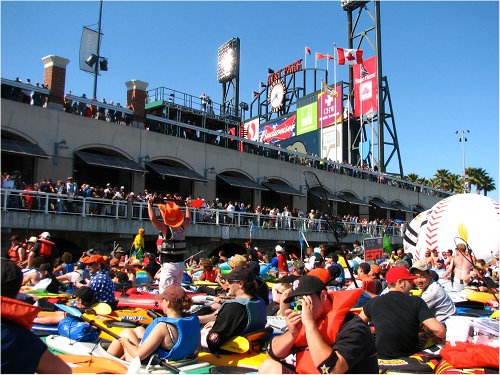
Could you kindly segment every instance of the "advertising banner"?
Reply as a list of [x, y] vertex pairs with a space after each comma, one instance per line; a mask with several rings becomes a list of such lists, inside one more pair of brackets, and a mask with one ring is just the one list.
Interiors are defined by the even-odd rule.
[[342, 121], [343, 108], [342, 107], [342, 85], [340, 84], [335, 87], [336, 97], [325, 92], [318, 93], [318, 128], [325, 128], [334, 124], [335, 123], [341, 123]]
[[259, 141], [263, 143], [274, 143], [279, 141], [288, 139], [295, 136], [296, 132], [295, 130], [296, 126], [296, 114], [294, 114], [289, 117], [278, 120], [264, 125], [260, 129]]
[[[79, 55], [79, 61], [80, 69], [91, 73], [95, 72], [95, 68], [89, 66], [85, 61], [91, 54], [97, 55], [98, 32], [88, 28], [84, 27], [82, 33]], [[102, 38], [102, 32], [101, 35]]]
[[298, 136], [293, 137], [283, 141], [280, 141], [279, 144], [282, 148], [286, 148], [287, 150], [296, 151], [306, 154], [319, 154], [319, 130], [311, 132]]
[[354, 116], [357, 117], [371, 112], [378, 111], [377, 75], [376, 70], [376, 56], [371, 57], [371, 58], [364, 60], [362, 64], [353, 65], [355, 110]]
[[363, 240], [363, 246], [365, 250], [365, 254], [364, 261], [371, 261], [375, 262], [377, 259], [381, 259], [383, 256], [383, 241], [382, 237], [376, 237], [374, 238], [367, 238]]
[[260, 124], [258, 118], [252, 120], [245, 123], [244, 126], [244, 130], [246, 138], [253, 141], [258, 141], [259, 139], [259, 128]]
[[318, 103], [314, 102], [308, 105], [298, 108], [297, 109], [297, 135], [304, 134], [316, 130], [318, 127], [317, 117], [318, 117], [317, 107]]
[[333, 161], [342, 162], [342, 123], [335, 125], [322, 130], [323, 134], [323, 145], [321, 153], [321, 157]]

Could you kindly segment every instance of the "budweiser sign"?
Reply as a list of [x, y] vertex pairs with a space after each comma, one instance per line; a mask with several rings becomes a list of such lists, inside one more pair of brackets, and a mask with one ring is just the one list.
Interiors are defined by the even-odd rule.
[[265, 125], [261, 128], [259, 140], [263, 143], [273, 143], [279, 141], [285, 140], [295, 136], [296, 120], [296, 114], [294, 114], [287, 118], [271, 123]]

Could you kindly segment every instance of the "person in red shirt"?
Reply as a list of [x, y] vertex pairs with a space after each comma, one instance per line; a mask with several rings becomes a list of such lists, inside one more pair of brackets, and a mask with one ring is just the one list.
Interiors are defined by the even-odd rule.
[[371, 268], [369, 264], [365, 262], [359, 264], [358, 271], [358, 279], [362, 282], [361, 289], [368, 293], [373, 297], [376, 293], [377, 286], [373, 276], [369, 275]]
[[289, 271], [286, 257], [285, 253], [285, 249], [280, 245], [275, 246], [276, 253], [276, 257], [278, 261], [278, 263], [277, 267], [279, 272], [281, 277], [282, 276], [287, 275]]

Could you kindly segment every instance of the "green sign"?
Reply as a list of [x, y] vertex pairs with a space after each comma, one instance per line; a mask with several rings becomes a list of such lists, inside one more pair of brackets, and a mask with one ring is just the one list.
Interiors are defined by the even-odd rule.
[[317, 101], [297, 109], [297, 119], [296, 134], [297, 136], [303, 134], [313, 131], [317, 129]]

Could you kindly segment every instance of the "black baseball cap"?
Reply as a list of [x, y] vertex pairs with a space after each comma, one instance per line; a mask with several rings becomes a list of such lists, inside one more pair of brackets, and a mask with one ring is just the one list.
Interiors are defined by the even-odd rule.
[[290, 294], [284, 301], [284, 303], [288, 303], [292, 301], [294, 297], [313, 294], [326, 290], [325, 284], [319, 278], [314, 276], [305, 275], [292, 282], [292, 290]]
[[94, 294], [93, 290], [88, 287], [84, 286], [77, 289], [73, 292], [74, 296], [81, 299], [84, 305], [88, 305], [88, 306], [92, 305], [92, 304], [94, 300]]
[[250, 282], [255, 280], [255, 274], [246, 267], [238, 267], [234, 269], [231, 272], [223, 277], [229, 281], [237, 281]]

